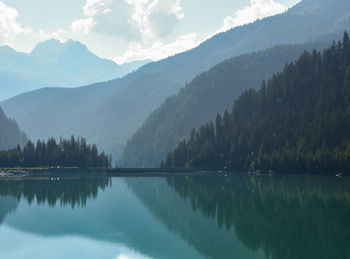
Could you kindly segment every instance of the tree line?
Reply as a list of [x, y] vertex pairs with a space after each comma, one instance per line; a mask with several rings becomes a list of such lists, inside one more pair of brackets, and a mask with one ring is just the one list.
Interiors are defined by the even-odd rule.
[[210, 122], [204, 125], [197, 130], [193, 130], [189, 139], [182, 142], [167, 157], [161, 166], [168, 167], [203, 167], [245, 169], [328, 169], [350, 169], [350, 40], [346, 31], [342, 42], [335, 43], [328, 49], [321, 53], [315, 50], [311, 53], [305, 51], [297, 61], [286, 65], [283, 72], [273, 76], [267, 83], [263, 82], [259, 90], [248, 90], [234, 103], [231, 112], [226, 111], [223, 116], [217, 115], [215, 122]]
[[36, 144], [29, 140], [22, 150], [19, 144], [16, 148], [4, 151], [0, 151], [0, 167], [31, 167], [52, 166], [75, 167], [110, 167], [112, 158], [105, 154], [105, 152], [99, 153], [96, 145], [87, 144], [86, 139], [82, 138], [75, 138], [73, 136], [69, 139], [60, 139], [58, 143], [54, 138], [50, 138], [47, 142], [38, 140]]

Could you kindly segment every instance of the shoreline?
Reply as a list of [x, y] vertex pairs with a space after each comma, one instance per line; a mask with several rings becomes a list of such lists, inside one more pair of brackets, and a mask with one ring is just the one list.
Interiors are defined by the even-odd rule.
[[99, 177], [104, 176], [108, 177], [119, 176], [158, 176], [181, 175], [190, 175], [213, 174], [217, 174], [219, 171], [211, 170], [185, 169], [173, 169], [151, 168], [90, 168], [68, 167], [51, 168], [47, 167], [38, 167], [34, 168], [0, 168], [0, 179], [21, 178], [25, 179], [32, 178], [49, 178], [86, 177]]
[[164, 176], [199, 175], [229, 175], [241, 173], [242, 174], [248, 174], [254, 176], [263, 176], [292, 175], [325, 175], [339, 177], [350, 176], [349, 170], [323, 170], [319, 169], [309, 170], [282, 170], [278, 173], [267, 171], [262, 171], [258, 170], [252, 171], [245, 170], [211, 169], [199, 169], [195, 168], [191, 169], [187, 168], [90, 168], [68, 167], [60, 167], [56, 168], [44, 167], [37, 167], [33, 168], [0, 168], [0, 180], [14, 178], [20, 179], [37, 178], [54, 178], [87, 177], [99, 177], [103, 176], [108, 177], [124, 177], [128, 176], [133, 177], [140, 177]]

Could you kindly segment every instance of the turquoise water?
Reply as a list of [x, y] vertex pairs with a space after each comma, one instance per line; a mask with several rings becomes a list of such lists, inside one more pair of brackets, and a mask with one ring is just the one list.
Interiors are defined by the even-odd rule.
[[350, 182], [345, 178], [309, 176], [267, 177], [240, 175], [230, 176], [191, 176], [136, 178], [85, 178], [50, 180], [0, 180], [0, 259], [29, 259], [82, 258], [87, 259], [108, 258], [113, 259], [140, 258], [256, 258], [297, 259], [350, 258]]

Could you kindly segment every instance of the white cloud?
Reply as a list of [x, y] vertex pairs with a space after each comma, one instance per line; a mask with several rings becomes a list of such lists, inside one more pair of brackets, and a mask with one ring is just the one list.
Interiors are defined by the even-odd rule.
[[46, 32], [40, 29], [38, 33], [33, 33], [33, 36], [40, 39], [40, 40], [57, 39], [61, 41], [62, 43], [64, 40], [64, 38], [62, 36], [68, 33], [68, 32], [62, 29], [59, 29], [53, 32]]
[[73, 32], [78, 33], [88, 34], [97, 23], [97, 21], [96, 16], [110, 13], [112, 9], [106, 8], [107, 4], [105, 0], [87, 0], [86, 4], [83, 7], [84, 15], [87, 17], [73, 21], [71, 25], [71, 28]]
[[71, 25], [72, 31], [87, 34], [92, 31], [100, 33], [113, 34], [119, 37], [125, 36], [129, 39], [131, 38], [140, 40], [146, 43], [163, 38], [170, 34], [173, 30], [175, 25], [184, 18], [184, 14], [182, 13], [181, 0], [121, 0], [117, 1], [109, 0], [87, 0], [85, 5], [83, 6], [84, 18], [73, 21]]
[[139, 30], [143, 42], [148, 43], [149, 41], [156, 40], [167, 35], [172, 31], [174, 26], [179, 21], [184, 18], [184, 14], [181, 12], [182, 8], [180, 4], [181, 0], [125, 0], [132, 8], [132, 14], [129, 19], [129, 23]]
[[84, 7], [83, 8], [85, 16], [92, 17], [98, 14], [99, 13], [103, 13], [107, 8], [106, 9], [106, 4], [104, 0], [87, 0], [87, 1]]
[[10, 41], [19, 34], [21, 33], [25, 33], [27, 34], [32, 32], [32, 30], [28, 28], [23, 28], [17, 21], [18, 15], [18, 11], [14, 8], [8, 6], [1, 1], [0, 2], [0, 43], [3, 44], [9, 44]]
[[129, 43], [129, 48], [123, 55], [119, 56], [114, 59], [118, 64], [121, 64], [137, 60], [141, 60], [150, 59], [155, 61], [163, 59], [169, 56], [177, 54], [196, 47], [200, 43], [197, 39], [197, 33], [190, 33], [192, 34], [187, 34], [179, 37], [173, 42], [169, 43], [165, 43], [160, 40], [155, 41], [150, 47], [144, 47], [144, 45], [137, 41]]
[[101, 13], [105, 14], [110, 13], [112, 10], [108, 8], [102, 11], [104, 12]]
[[178, 20], [180, 20], [184, 18], [184, 14], [180, 11], [182, 11], [182, 8], [180, 4], [181, 2], [181, 0], [153, 0], [148, 6], [146, 15], [149, 17], [152, 13], [160, 11], [165, 13], [169, 15], [175, 15]]
[[250, 5], [246, 7], [235, 12], [234, 17], [229, 16], [225, 18], [223, 27], [216, 32], [223, 32], [235, 27], [238, 26], [250, 23], [262, 18], [278, 14], [284, 12], [287, 8], [287, 7], [272, 0], [250, 0]]
[[76, 20], [74, 20], [71, 24], [71, 28], [73, 32], [78, 33], [88, 34], [97, 23], [97, 21], [96, 17], [99, 15], [103, 14], [107, 14], [111, 12], [111, 9], [107, 8], [105, 0], [87, 0], [85, 6], [84, 4], [83, 9], [84, 15], [87, 17]]
[[127, 4], [131, 6], [132, 10], [132, 13], [129, 19], [128, 18], [128, 23], [136, 28], [142, 36], [147, 38], [152, 37], [153, 37], [153, 33], [151, 29], [149, 27], [149, 23], [148, 18], [146, 14], [149, 3], [149, 0], [125, 0]]
[[85, 5], [83, 6], [84, 18], [71, 22], [71, 29], [73, 33], [81, 33], [85, 35], [91, 33], [108, 35], [110, 37], [125, 39], [129, 42], [129, 49], [122, 55], [116, 58], [119, 63], [123, 63], [128, 61], [142, 59], [149, 59], [158, 60], [193, 47], [197, 45], [196, 34], [188, 34], [173, 38], [174, 42], [169, 43], [170, 39], [168, 37], [173, 31], [175, 27], [184, 17], [181, 5], [181, 0], [121, 0], [117, 1], [113, 0], [87, 0]]
[[86, 18], [77, 20], [76, 20], [72, 22], [71, 27], [72, 31], [78, 33], [88, 34], [91, 30], [94, 25], [96, 25], [96, 23], [93, 18], [89, 17]]
[[197, 35], [194, 33], [178, 36], [173, 42], [165, 43], [165, 39], [173, 30], [175, 25], [184, 18], [184, 14], [182, 13], [181, 0], [124, 0], [133, 8], [128, 22], [139, 32], [140, 40], [129, 42], [129, 49], [122, 55], [115, 58], [115, 61], [120, 64], [131, 61], [148, 59], [155, 60], [159, 60], [178, 53], [185, 51], [198, 45], [197, 39]]

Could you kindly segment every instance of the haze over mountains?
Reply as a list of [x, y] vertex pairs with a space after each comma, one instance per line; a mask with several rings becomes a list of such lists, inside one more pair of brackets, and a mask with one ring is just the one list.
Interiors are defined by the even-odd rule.
[[[298, 44], [312, 42], [329, 42], [340, 37], [344, 31], [350, 27], [350, 0], [339, 0], [336, 4], [331, 0], [304, 0], [285, 13], [258, 21], [254, 23], [236, 28], [213, 37], [196, 48], [161, 61], [146, 65], [137, 71], [121, 79], [74, 89], [50, 88], [36, 91], [18, 96], [2, 103], [3, 108], [12, 117], [16, 119], [21, 127], [32, 140], [51, 137], [66, 137], [72, 134], [86, 137], [90, 142], [95, 143], [102, 149], [112, 154], [115, 159], [120, 158], [127, 141], [143, 123], [155, 108], [159, 107], [167, 97], [175, 94], [198, 74], [227, 59], [243, 54], [261, 50], [282, 44]], [[244, 91], [245, 87], [237, 87], [237, 94]]]
[[58, 40], [49, 40], [40, 43], [34, 48], [30, 54], [17, 52], [8, 46], [0, 47], [0, 100], [4, 100], [8, 98], [28, 91], [45, 87], [75, 87], [113, 79], [121, 77], [135, 70], [150, 61], [140, 61], [127, 64], [121, 66], [110, 60], [100, 58], [88, 50], [86, 46], [78, 42], [71, 40], [63, 43]]
[[19, 144], [23, 147], [27, 140], [27, 138], [25, 134], [20, 130], [16, 122], [8, 118], [0, 107], [0, 151], [3, 150], [11, 149], [15, 147]]
[[122, 165], [128, 167], [146, 167], [159, 166], [162, 161], [171, 150], [183, 140], [188, 138], [192, 129], [196, 128], [209, 121], [214, 119], [217, 113], [222, 113], [226, 110], [230, 110], [232, 105], [233, 100], [239, 97], [243, 90], [260, 87], [262, 80], [268, 80], [273, 74], [281, 71], [286, 62], [290, 62], [295, 60], [306, 50], [321, 49], [326, 45], [320, 44], [307, 44], [303, 45], [285, 45], [279, 46], [260, 52], [244, 55], [227, 60], [215, 66], [208, 71], [200, 74], [176, 95], [169, 98], [157, 109], [151, 114], [142, 126], [134, 135], [128, 143], [125, 149], [122, 161]]

